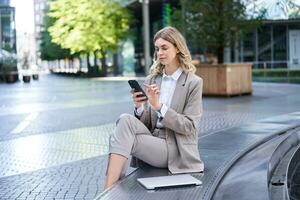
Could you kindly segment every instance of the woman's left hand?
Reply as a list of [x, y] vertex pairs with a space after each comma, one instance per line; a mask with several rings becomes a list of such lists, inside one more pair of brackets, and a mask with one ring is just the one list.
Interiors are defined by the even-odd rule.
[[148, 85], [149, 84], [144, 84], [144, 86], [145, 86], [148, 98], [148, 100], [150, 104], [155, 110], [159, 110], [161, 106], [161, 105], [159, 101], [160, 91], [156, 84]]

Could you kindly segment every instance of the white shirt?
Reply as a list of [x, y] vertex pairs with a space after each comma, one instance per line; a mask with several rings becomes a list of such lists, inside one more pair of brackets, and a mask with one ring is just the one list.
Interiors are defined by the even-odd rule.
[[[166, 75], [165, 72], [163, 73], [161, 85], [160, 90], [160, 95], [159, 100], [162, 105], [162, 106], [159, 113], [157, 110], [156, 112], [158, 115], [158, 119], [156, 125], [157, 128], [162, 128], [164, 127], [160, 122], [165, 115], [167, 111], [171, 104], [172, 99], [176, 86], [177, 81], [181, 74], [183, 70], [179, 67], [172, 75]], [[141, 116], [144, 110], [144, 108], [142, 105], [140, 108], [136, 109], [136, 115]]]

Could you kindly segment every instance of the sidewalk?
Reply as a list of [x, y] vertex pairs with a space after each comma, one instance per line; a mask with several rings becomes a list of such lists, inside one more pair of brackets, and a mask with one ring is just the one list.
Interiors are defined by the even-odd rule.
[[[77, 79], [47, 75], [41, 76], [39, 81], [28, 84], [18, 83], [12, 85], [0, 84], [0, 195], [1, 199], [92, 199], [103, 190], [103, 182], [107, 159], [108, 143], [108, 135], [114, 131], [114, 123], [119, 115], [124, 112], [131, 113], [133, 108], [129, 93], [130, 89], [127, 83], [127, 78], [109, 78]], [[253, 83], [253, 95], [227, 98], [204, 97], [203, 102], [204, 113], [200, 127], [200, 136], [204, 136], [223, 129], [281, 114], [300, 111], [300, 85], [285, 84]]]

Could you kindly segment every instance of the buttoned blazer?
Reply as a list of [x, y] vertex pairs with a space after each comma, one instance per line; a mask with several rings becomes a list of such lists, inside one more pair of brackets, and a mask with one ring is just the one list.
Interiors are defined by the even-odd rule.
[[[182, 72], [182, 73], [177, 81], [174, 93], [171, 102], [171, 104], [161, 122], [165, 126], [166, 138], [168, 153], [168, 168], [171, 173], [185, 173], [202, 172], [204, 169], [204, 165], [200, 158], [198, 147], [198, 129], [200, 120], [202, 113], [202, 90], [203, 82], [201, 78], [191, 73]], [[156, 112], [152, 109], [150, 105], [146, 103], [145, 105], [143, 114], [139, 118], [148, 128], [152, 133], [155, 128], [156, 122], [158, 117]], [[162, 77], [161, 75], [156, 76], [150, 75], [146, 78], [145, 83], [150, 84], [155, 84], [160, 88]], [[133, 158], [130, 166], [139, 167], [139, 161], [135, 158]]]

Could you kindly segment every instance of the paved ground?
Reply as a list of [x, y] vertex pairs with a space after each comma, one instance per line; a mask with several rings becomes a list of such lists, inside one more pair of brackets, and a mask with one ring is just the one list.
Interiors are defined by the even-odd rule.
[[[119, 115], [124, 112], [131, 113], [133, 108], [129, 93], [129, 87], [125, 79], [80, 79], [46, 75], [40, 77], [40, 81], [34, 81], [29, 84], [20, 82], [13, 84], [0, 84], [0, 199], [92, 199], [103, 190], [103, 180], [107, 161], [108, 135], [114, 131], [114, 123]], [[229, 98], [204, 97], [204, 113], [200, 127], [200, 138], [215, 131], [272, 116], [300, 110], [300, 85], [253, 83], [254, 95]]]

